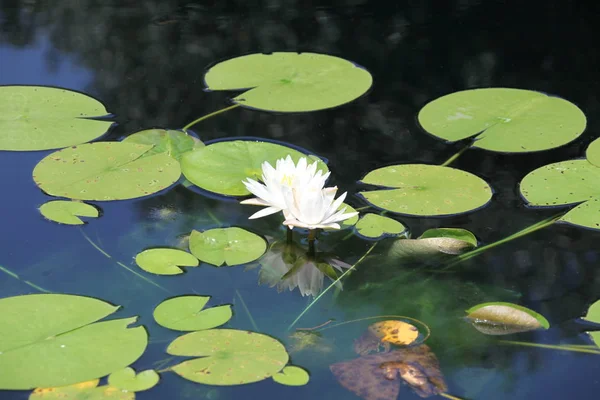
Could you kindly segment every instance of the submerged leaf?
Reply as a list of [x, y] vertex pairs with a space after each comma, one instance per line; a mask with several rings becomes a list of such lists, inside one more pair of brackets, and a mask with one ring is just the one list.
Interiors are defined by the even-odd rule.
[[[472, 247], [476, 247], [478, 243], [477, 239], [473, 233], [465, 229], [459, 228], [433, 228], [425, 231], [419, 238], [420, 239], [435, 238], [439, 239], [446, 238], [454, 239], [458, 241], [465, 242], [472, 245]], [[449, 250], [453, 252], [450, 254], [454, 254], [453, 250]]]
[[366, 333], [364, 334], [354, 342], [354, 349], [357, 354], [364, 355], [374, 352], [378, 352], [381, 345], [384, 351], [390, 351], [390, 345], [401, 346], [406, 346], [415, 342], [419, 336], [419, 331], [417, 327], [407, 322], [396, 320], [387, 320], [374, 323], [370, 325]]
[[274, 143], [254, 140], [230, 140], [213, 143], [203, 148], [186, 153], [181, 160], [182, 171], [187, 180], [202, 189], [215, 193], [230, 196], [245, 196], [250, 194], [242, 182], [248, 178], [260, 180], [262, 176], [262, 164], [267, 161], [274, 167], [278, 159], [285, 158], [289, 155], [296, 164], [301, 157], [307, 157], [310, 163], [318, 161], [318, 170], [327, 172], [327, 165], [317, 157], [308, 155], [293, 148]]
[[485, 334], [492, 335], [502, 335], [529, 331], [542, 328], [549, 329], [549, 323], [543, 316], [531, 310], [524, 307], [509, 303], [494, 302], [492, 303], [485, 303], [478, 305], [466, 310], [467, 314], [466, 319], [473, 324], [476, 329]]
[[282, 370], [288, 361], [289, 357], [283, 345], [275, 339], [265, 335], [248, 331], [225, 329], [212, 329], [185, 334], [177, 338], [168, 346], [167, 351], [170, 355], [200, 357], [185, 361], [173, 367], [173, 371], [184, 378], [201, 384], [229, 386], [257, 382], [270, 377]]
[[170, 186], [179, 179], [181, 172], [177, 161], [163, 153], [146, 157], [142, 156], [153, 148], [152, 146], [120, 142], [99, 142], [75, 146], [52, 153], [40, 161], [33, 170], [33, 178], [36, 184], [47, 193], [53, 196], [60, 196], [80, 200], [122, 200], [146, 196], [160, 191]]
[[199, 265], [199, 260], [188, 252], [179, 249], [159, 248], [143, 250], [142, 252], [138, 253], [135, 259], [137, 265], [144, 270], [148, 272], [160, 275], [174, 275], [184, 273], [180, 267], [195, 267]]
[[103, 104], [97, 100], [84, 94], [64, 89], [38, 86], [15, 86], [0, 86], [0, 150], [21, 151], [31, 151], [61, 148], [87, 142], [102, 136], [111, 126], [113, 122], [87, 119], [91, 117], [102, 117], [108, 114]]
[[383, 237], [400, 235], [408, 229], [400, 222], [390, 218], [372, 213], [368, 213], [363, 216], [356, 224], [355, 228], [359, 235], [371, 239], [377, 239]]
[[231, 305], [218, 306], [203, 310], [204, 307], [211, 297], [208, 296], [182, 296], [165, 300], [155, 308], [153, 315], [158, 324], [167, 328], [180, 331], [197, 331], [207, 329], [211, 329], [224, 324], [230, 320], [232, 316]]
[[247, 90], [233, 99], [234, 102], [248, 108], [282, 112], [304, 112], [332, 108], [349, 102], [364, 94], [372, 86], [372, 78], [369, 72], [349, 61], [328, 55], [311, 53], [277, 52], [269, 54], [252, 54], [234, 58], [221, 62], [210, 68], [205, 75], [205, 83], [208, 90]]
[[426, 131], [438, 137], [452, 142], [476, 136], [473, 146], [491, 151], [519, 153], [537, 151], [555, 148], [570, 142], [579, 137], [586, 127], [586, 116], [578, 107], [566, 100], [534, 91], [506, 88], [483, 88], [456, 92], [439, 98], [429, 103], [421, 109], [418, 116], [419, 122]]
[[475, 236], [470, 232], [466, 230], [455, 228], [437, 228], [426, 231], [417, 239], [399, 239], [394, 241], [390, 247], [386, 257], [392, 261], [410, 262], [415, 261], [431, 263], [436, 263], [449, 256], [453, 256], [461, 254], [474, 248], [477, 243]]
[[154, 129], [150, 129], [137, 132], [126, 137], [122, 142], [134, 143], [153, 146], [151, 150], [144, 154], [145, 157], [155, 154], [164, 153], [178, 160], [180, 159], [183, 154], [196, 148], [201, 148], [205, 146], [201, 141], [181, 131], [176, 130]]
[[492, 196], [492, 191], [490, 187], [484, 180], [470, 173], [449, 167], [420, 164], [405, 164], [403, 165], [394, 165], [377, 169], [370, 172], [362, 179], [362, 183], [387, 187], [384, 189], [360, 192], [359, 194], [368, 202], [379, 208], [399, 214], [421, 216], [437, 216], [461, 214], [483, 207], [489, 202]]
[[97, 218], [99, 214], [98, 210], [93, 206], [85, 203], [74, 201], [54, 200], [56, 201], [50, 201], [42, 205], [39, 210], [42, 215], [49, 220], [63, 224], [74, 225], [81, 225], [85, 222], [78, 217], [84, 217]]
[[295, 366], [285, 366], [282, 371], [273, 375], [272, 379], [277, 383], [289, 386], [302, 386], [308, 383], [310, 378], [308, 372], [302, 368]]
[[229, 266], [244, 264], [258, 259], [266, 250], [266, 243], [264, 239], [253, 233], [237, 227], [230, 227], [228, 228], [222, 228], [212, 229], [202, 232], [194, 230], [191, 234], [189, 240], [190, 249], [193, 255], [202, 261], [208, 263], [218, 266], [225, 264]]
[[99, 380], [88, 381], [67, 386], [44, 388], [38, 388], [33, 391], [29, 397], [29, 400], [107, 400], [134, 400], [136, 395], [132, 392], [127, 392], [111, 386], [98, 386]]
[[132, 368], [128, 367], [121, 370], [116, 371], [109, 375], [108, 380], [109, 385], [124, 391], [135, 392], [148, 390], [156, 385], [159, 381], [159, 376], [157, 372], [153, 370], [146, 370], [136, 374]]

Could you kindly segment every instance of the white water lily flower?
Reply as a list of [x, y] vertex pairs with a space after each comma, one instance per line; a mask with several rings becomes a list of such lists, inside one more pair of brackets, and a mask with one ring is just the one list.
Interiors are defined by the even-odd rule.
[[323, 174], [322, 170], [317, 171], [317, 161], [309, 165], [306, 157], [302, 157], [296, 165], [289, 155], [284, 159], [277, 160], [275, 169], [267, 161], [262, 164], [262, 183], [249, 178], [242, 182], [249, 191], [257, 197], [242, 201], [241, 204], [245, 204], [258, 205], [267, 207], [248, 217], [251, 219], [259, 218], [282, 211], [287, 219], [287, 208], [285, 198], [285, 193], [289, 192], [294, 188], [301, 190], [300, 188], [313, 188], [321, 190], [330, 174], [330, 172]]
[[347, 195], [347, 191], [334, 200], [335, 195], [337, 191], [337, 187], [332, 187], [321, 189], [314, 187], [302, 187], [300, 188], [293, 188], [285, 193], [285, 198], [287, 209], [285, 215], [286, 219], [283, 223], [291, 229], [294, 227], [307, 228], [312, 230], [317, 228], [328, 229], [340, 229], [338, 222], [354, 217], [358, 212], [345, 213], [346, 207], [338, 210]]

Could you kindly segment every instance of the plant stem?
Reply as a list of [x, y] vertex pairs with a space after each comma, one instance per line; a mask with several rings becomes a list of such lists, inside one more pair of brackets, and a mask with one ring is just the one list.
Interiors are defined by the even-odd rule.
[[241, 105], [239, 104], [234, 104], [234, 105], [218, 110], [209, 114], [203, 116], [191, 122], [181, 129], [185, 132], [194, 125], [202, 121], [222, 113], [238, 107]]
[[237, 295], [241, 302], [242, 306], [244, 309], [255, 331], [258, 332], [260, 331], [248, 308], [244, 300], [238, 290], [236, 289], [235, 291]]
[[372, 250], [374, 249], [378, 242], [374, 242], [371, 246], [362, 257], [358, 260], [349, 268], [333, 282], [314, 299], [298, 316], [288, 327], [287, 330], [290, 330], [301, 318], [305, 313], [309, 311], [312, 306], [326, 293], [333, 287], [343, 278], [348, 274], [369, 255]]
[[314, 258], [315, 256], [315, 247], [316, 233], [316, 229], [310, 229], [308, 235], [308, 243], [309, 247], [308, 252], [309, 257]]
[[472, 146], [470, 145], [465, 147], [458, 152], [456, 153], [443, 163], [442, 162], [441, 166], [447, 166], [458, 158], [467, 150]]
[[286, 227], [286, 243], [289, 245], [293, 243], [293, 229], [290, 229]]
[[21, 279], [17, 274], [4, 267], [0, 266], [0, 271], [1, 271], [12, 277], [41, 292], [48, 293], [52, 293], [52, 292], [41, 287], [29, 281]]
[[536, 347], [550, 349], [568, 351], [587, 353], [593, 354], [600, 355], [600, 349], [587, 349], [576, 345], [570, 346], [572, 345], [549, 345], [533, 343], [525, 342], [511, 341], [502, 340], [498, 342], [502, 344], [523, 346], [532, 347]]

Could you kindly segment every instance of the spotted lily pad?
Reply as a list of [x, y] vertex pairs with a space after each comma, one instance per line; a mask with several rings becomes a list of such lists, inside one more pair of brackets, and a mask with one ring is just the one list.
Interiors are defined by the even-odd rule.
[[119, 319], [101, 322], [97, 321], [115, 312], [119, 308], [105, 302], [91, 298], [71, 295], [53, 294], [34, 294], [0, 299], [0, 314], [2, 318], [0, 331], [0, 389], [23, 390], [41, 387], [65, 386], [101, 377], [130, 365], [142, 355], [147, 345], [147, 334], [143, 327], [128, 328], [137, 318]]
[[585, 160], [571, 160], [551, 164], [541, 167], [527, 174], [520, 183], [520, 193], [531, 206], [551, 207], [581, 203], [560, 218], [559, 221], [592, 229], [600, 229], [600, 168]]
[[368, 71], [347, 60], [327, 55], [311, 53], [278, 52], [270, 54], [251, 54], [223, 61], [210, 68], [205, 75], [205, 83], [208, 90], [247, 90], [233, 99], [236, 104], [255, 109], [282, 112], [302, 112], [320, 110], [335, 107], [349, 102], [364, 94], [372, 86], [372, 76]]
[[101, 136], [107, 132], [113, 122], [88, 119], [90, 117], [102, 117], [108, 114], [104, 106], [97, 100], [84, 94], [64, 89], [36, 86], [17, 86], [0, 86], [0, 150], [21, 151], [31, 151], [61, 148], [88, 142]]
[[[600, 299], [590, 306], [584, 318], [585, 320], [600, 324]], [[596, 344], [596, 345], [600, 347], [600, 331], [593, 331], [588, 333]]]
[[211, 229], [203, 232], [194, 230], [191, 234], [189, 240], [190, 249], [193, 255], [202, 261], [217, 266], [225, 264], [229, 266], [243, 264], [256, 260], [264, 253], [267, 247], [265, 240], [259, 236], [253, 233], [236, 227]]
[[578, 107], [566, 100], [530, 90], [503, 88], [485, 88], [460, 91], [439, 98], [429, 103], [419, 112], [418, 119], [423, 128], [433, 135], [452, 142], [475, 136], [474, 147], [492, 151], [518, 153], [539, 151], [558, 147], [572, 141], [581, 135], [586, 126], [586, 117]]
[[359, 193], [365, 200], [379, 208], [399, 214], [419, 216], [439, 216], [461, 214], [483, 207], [489, 202], [492, 196], [492, 191], [489, 185], [479, 177], [464, 171], [448, 167], [419, 164], [405, 164], [403, 165], [394, 165], [377, 169], [368, 173], [361, 181], [366, 184], [387, 187], [381, 190], [365, 191]]
[[99, 380], [98, 379], [71, 385], [58, 387], [42, 388], [35, 389], [29, 397], [29, 400], [84, 400], [134, 400], [136, 395], [132, 392], [124, 391], [112, 386], [98, 386]]
[[541, 315], [527, 308], [510, 303], [494, 302], [492, 303], [483, 303], [466, 310], [467, 314], [466, 319], [473, 324], [474, 327], [481, 332], [490, 335], [503, 335], [539, 329], [548, 329], [550, 325], [546, 319]]
[[356, 224], [355, 228], [361, 236], [371, 239], [377, 239], [382, 237], [395, 236], [399, 235], [408, 229], [401, 223], [393, 219], [383, 216], [371, 213], [367, 213]]
[[148, 249], [138, 253], [135, 260], [138, 266], [148, 272], [160, 275], [175, 275], [183, 273], [182, 269], [179, 267], [195, 267], [199, 265], [198, 259], [189, 253], [180, 249], [158, 248], [153, 249]]
[[155, 386], [159, 381], [159, 376], [157, 372], [153, 370], [146, 370], [136, 374], [132, 368], [128, 367], [114, 372], [108, 376], [108, 384], [113, 387], [125, 391], [132, 392], [145, 391]]
[[180, 331], [196, 331], [214, 328], [224, 324], [230, 320], [232, 316], [231, 305], [223, 305], [202, 310], [211, 297], [207, 296], [182, 296], [169, 299], [164, 301], [156, 307], [153, 314], [155, 319], [158, 324], [167, 328]]
[[52, 153], [40, 161], [33, 170], [33, 178], [37, 185], [48, 194], [81, 200], [120, 200], [141, 197], [161, 191], [177, 181], [181, 173], [178, 162], [164, 153], [143, 157], [145, 153], [151, 150], [153, 146], [120, 142], [97, 142], [68, 148]]
[[272, 379], [276, 382], [284, 385], [291, 386], [302, 386], [308, 383], [310, 378], [308, 372], [302, 368], [295, 366], [286, 366], [282, 371], [274, 375], [273, 375]]
[[327, 172], [327, 166], [318, 157], [310, 156], [293, 148], [269, 142], [246, 140], [233, 140], [213, 143], [205, 147], [186, 153], [181, 160], [182, 172], [188, 180], [202, 189], [218, 194], [232, 196], [244, 196], [250, 194], [242, 182], [247, 178], [251, 178], [257, 180], [261, 179], [263, 162], [268, 162], [274, 167], [278, 159], [286, 158], [289, 154], [296, 164], [301, 157], [308, 157], [310, 162], [317, 161], [319, 170]]
[[172, 367], [173, 371], [184, 378], [202, 384], [226, 386], [257, 382], [271, 377], [283, 369], [288, 361], [289, 357], [283, 345], [275, 339], [265, 335], [248, 331], [225, 329], [213, 329], [189, 333], [175, 339], [167, 348], [168, 353], [175, 356], [202, 357], [185, 361]]
[[134, 133], [126, 137], [123, 142], [143, 144], [153, 146], [151, 150], [144, 154], [145, 157], [160, 153], [164, 153], [178, 160], [180, 159], [183, 154], [196, 148], [201, 148], [205, 146], [201, 141], [181, 131], [176, 130], [154, 129], [150, 129]]
[[69, 201], [57, 200], [48, 202], [42, 205], [39, 210], [42, 215], [49, 220], [63, 224], [74, 225], [81, 225], [85, 223], [80, 217], [84, 217], [97, 218], [99, 215], [98, 209], [91, 205], [85, 203], [74, 201]]

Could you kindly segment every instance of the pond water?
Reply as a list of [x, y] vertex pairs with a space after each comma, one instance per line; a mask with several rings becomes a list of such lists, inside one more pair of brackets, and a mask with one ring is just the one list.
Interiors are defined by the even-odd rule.
[[[463, 143], [448, 144], [422, 131], [415, 118], [423, 105], [445, 94], [475, 87], [513, 87], [550, 93], [572, 101], [588, 118], [586, 131], [576, 140], [557, 149], [528, 154], [505, 154], [471, 149], [451, 165], [477, 175], [494, 187], [494, 198], [485, 208], [455, 217], [435, 218], [393, 216], [417, 235], [429, 228], [454, 227], [471, 230], [483, 244], [494, 242], [555, 214], [559, 210], [526, 208], [517, 185], [527, 173], [549, 163], [583, 157], [588, 144], [597, 137], [600, 84], [597, 68], [600, 53], [588, 44], [598, 29], [593, 13], [581, 6], [547, 4], [532, 11], [500, 2], [460, 1], [444, 3], [426, 1], [386, 6], [359, 0], [312, 2], [295, 0], [195, 2], [188, 1], [98, 2], [86, 1], [54, 3], [34, 0], [0, 2], [0, 85], [24, 84], [62, 87], [86, 93], [101, 101], [117, 123], [102, 140], [115, 140], [146, 128], [180, 129], [192, 120], [227, 106], [232, 93], [203, 91], [205, 69], [220, 61], [249, 53], [283, 51], [313, 51], [356, 61], [373, 75], [374, 85], [366, 95], [338, 108], [302, 114], [278, 114], [239, 108], [203, 121], [192, 129], [204, 141], [247, 135], [296, 145], [329, 160], [332, 184], [349, 193], [346, 202], [358, 208], [366, 204], [355, 195], [363, 187], [357, 182], [374, 168], [401, 163], [440, 164], [463, 147]], [[31, 180], [32, 169], [52, 151], [26, 152], [0, 152], [0, 172], [4, 186], [1, 212], [2, 230], [0, 266], [18, 275], [0, 274], [0, 298], [40, 292], [27, 282], [51, 292], [90, 296], [121, 306], [118, 317], [136, 316], [149, 333], [149, 347], [132, 366], [138, 371], [160, 367], [167, 345], [181, 334], [157, 325], [151, 311], [166, 298], [184, 294], [212, 296], [208, 305], [233, 304], [233, 315], [226, 327], [262, 332], [286, 344], [292, 363], [310, 372], [310, 383], [297, 387], [280, 385], [269, 379], [248, 385], [225, 387], [201, 385], [164, 372], [158, 385], [136, 395], [141, 399], [317, 398], [359, 398], [338, 383], [329, 365], [357, 357], [352, 346], [374, 320], [364, 320], [323, 330], [320, 346], [303, 348], [286, 329], [313, 299], [296, 288], [279, 290], [261, 263], [218, 268], [205, 264], [175, 276], [147, 275], [135, 265], [135, 255], [146, 248], [183, 245], [182, 238], [193, 230], [239, 225], [272, 241], [285, 240], [286, 233], [279, 216], [248, 220], [256, 208], [206, 196], [180, 186], [143, 199], [97, 203], [102, 215], [79, 228], [46, 221], [37, 209], [50, 198]], [[426, 343], [437, 358], [450, 395], [466, 399], [596, 399], [600, 388], [600, 355], [530, 346], [509, 345], [501, 340], [550, 345], [594, 345], [579, 319], [600, 296], [598, 232], [564, 224], [556, 224], [492, 249], [441, 274], [434, 266], [390, 265], [368, 257], [343, 283], [343, 291], [328, 291], [294, 326], [304, 328], [382, 315], [399, 315], [421, 320], [432, 330]], [[483, 335], [462, 319], [469, 307], [494, 300], [526, 306], [546, 317], [552, 328], [500, 337]], [[316, 246], [349, 265], [357, 261], [374, 243], [344, 232], [321, 234]], [[1, 391], [0, 399], [27, 399], [30, 391]], [[309, 273], [296, 275], [301, 287], [319, 288]], [[397, 398], [421, 398], [405, 384]], [[383, 254], [386, 244], [382, 240], [371, 255]], [[323, 276], [323, 288], [332, 281]]]

